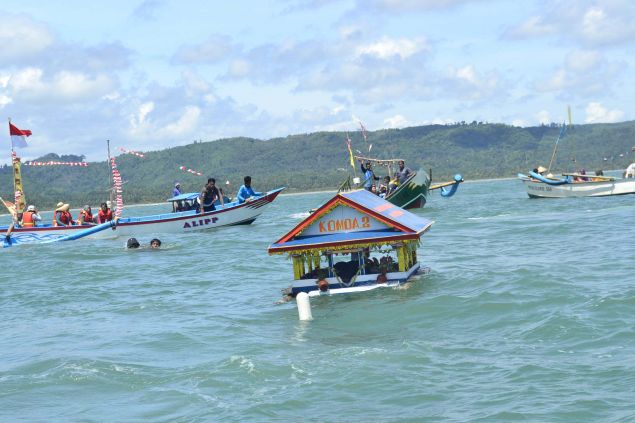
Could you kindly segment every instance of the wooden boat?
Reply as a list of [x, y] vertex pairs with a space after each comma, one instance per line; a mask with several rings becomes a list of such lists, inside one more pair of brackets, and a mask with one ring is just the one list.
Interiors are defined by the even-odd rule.
[[574, 173], [563, 173], [561, 177], [547, 177], [535, 172], [530, 172], [529, 175], [518, 174], [518, 178], [522, 181], [530, 198], [556, 198], [609, 196], [616, 195], [635, 194], [635, 179], [631, 178], [625, 179], [593, 175], [585, 175]]
[[268, 248], [269, 254], [287, 254], [292, 258], [294, 277], [292, 284], [284, 293], [289, 299], [304, 291], [310, 296], [329, 295], [364, 291], [385, 287], [396, 287], [410, 280], [422, 268], [417, 258], [417, 249], [421, 235], [428, 231], [434, 222], [409, 212], [365, 190], [356, 190], [348, 192], [340, 192]]
[[67, 235], [56, 237], [52, 237], [48, 239], [43, 239], [36, 237], [29, 237], [22, 234], [15, 236], [12, 234], [5, 235], [3, 239], [3, 248], [6, 248], [22, 244], [33, 244], [31, 243], [45, 244], [54, 242], [71, 241], [79, 239], [110, 229], [116, 230], [117, 221], [113, 220], [102, 224], [91, 226], [85, 226], [81, 228], [73, 233]]
[[[223, 207], [217, 206], [216, 210], [202, 214], [198, 213], [194, 210], [189, 210], [178, 212], [167, 212], [162, 214], [134, 217], [123, 217], [119, 219], [116, 231], [103, 231], [88, 235], [94, 238], [103, 238], [121, 236], [134, 236], [164, 233], [183, 233], [213, 229], [225, 226], [251, 224], [263, 211], [265, 206], [273, 202], [278, 195], [284, 188], [279, 188], [267, 192], [251, 201], [240, 204], [236, 201], [228, 203]], [[47, 224], [40, 226], [14, 229], [12, 237], [18, 242], [39, 242], [58, 239], [87, 229], [91, 226], [67, 226], [63, 227]], [[0, 226], [0, 233], [5, 233], [9, 226]], [[187, 194], [196, 197], [196, 193]]]

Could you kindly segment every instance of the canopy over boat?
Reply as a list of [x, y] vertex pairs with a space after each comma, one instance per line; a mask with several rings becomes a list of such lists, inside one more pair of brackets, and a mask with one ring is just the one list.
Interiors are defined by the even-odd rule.
[[194, 193], [186, 193], [175, 196], [166, 200], [167, 202], [184, 201], [190, 201], [195, 199], [199, 197], [200, 193], [196, 192], [192, 192]]
[[362, 248], [383, 244], [393, 244], [403, 241], [416, 240], [431, 227], [433, 221], [413, 214], [365, 190], [358, 190], [349, 192], [340, 192], [285, 235], [269, 247], [268, 252], [272, 254], [290, 252], [298, 253], [313, 250], [345, 250], [353, 248]]

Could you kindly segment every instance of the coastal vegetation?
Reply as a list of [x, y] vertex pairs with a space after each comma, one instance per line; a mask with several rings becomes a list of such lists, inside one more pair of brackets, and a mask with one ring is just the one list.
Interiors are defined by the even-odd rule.
[[[196, 141], [190, 144], [157, 151], [144, 152], [144, 159], [127, 153], [117, 157], [117, 163], [123, 179], [124, 202], [129, 203], [161, 202], [170, 196], [175, 181], [180, 181], [184, 192], [200, 191], [207, 176], [215, 177], [221, 186], [230, 181], [230, 193], [235, 193], [245, 175], [252, 175], [255, 189], [265, 190], [284, 185], [290, 192], [329, 189], [335, 189], [351, 172], [344, 132], [315, 132], [265, 140], [241, 137], [208, 141]], [[353, 151], [367, 152], [372, 143], [371, 156], [378, 158], [403, 158], [411, 169], [432, 169], [433, 183], [451, 179], [455, 173], [461, 173], [466, 180], [509, 177], [541, 165], [547, 166], [561, 125], [555, 123], [524, 128], [501, 124], [493, 124], [474, 121], [443, 125], [430, 125], [396, 129], [385, 129], [368, 132], [367, 145], [359, 132], [352, 133]], [[560, 142], [559, 151], [553, 169], [557, 171], [623, 169], [632, 161], [631, 149], [635, 143], [635, 121], [621, 123], [576, 125], [567, 129], [567, 134]], [[95, 205], [109, 198], [109, 166], [106, 160], [100, 162], [92, 162], [86, 167], [55, 166], [23, 166], [23, 179], [27, 201], [49, 209], [61, 200], [75, 207], [85, 204]], [[12, 171], [10, 166], [1, 166], [0, 171], [0, 197], [13, 201]], [[52, 153], [36, 161], [81, 161], [83, 156], [62, 156]], [[179, 170], [180, 165], [203, 172], [203, 177]], [[380, 167], [376, 173], [380, 175], [385, 173]]]

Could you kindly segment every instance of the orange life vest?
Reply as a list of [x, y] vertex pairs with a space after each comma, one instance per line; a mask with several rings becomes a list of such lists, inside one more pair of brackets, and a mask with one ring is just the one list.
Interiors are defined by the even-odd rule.
[[[78, 216], [78, 225], [79, 223], [79, 222], [83, 222], [84, 224], [93, 222], [93, 217], [91, 213], [89, 213], [85, 210], [81, 210]], [[83, 215], [83, 220], [82, 218]]]
[[33, 219], [33, 214], [35, 214], [35, 212], [31, 211], [27, 211], [23, 213], [22, 224], [23, 227], [31, 227], [35, 226], [35, 223]]
[[60, 214], [59, 220], [65, 225], [70, 225], [72, 222], [72, 217], [69, 211], [59, 211], [59, 212], [55, 212], [53, 218], [53, 224], [54, 226], [58, 226], [57, 219], [56, 220], [57, 213], [61, 213]]

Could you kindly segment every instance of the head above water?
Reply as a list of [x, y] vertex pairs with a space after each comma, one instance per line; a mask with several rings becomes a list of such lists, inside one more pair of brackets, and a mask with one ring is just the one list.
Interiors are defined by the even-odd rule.
[[161, 245], [161, 241], [159, 239], [155, 238], [151, 240], [150, 244], [151, 248], [159, 248]]
[[140, 246], [140, 245], [136, 238], [130, 238], [129, 240], [128, 238], [127, 245], [126, 243], [127, 248], [139, 248]]

